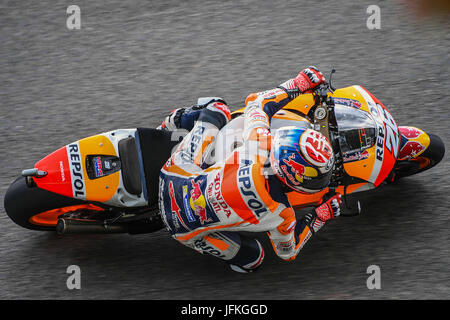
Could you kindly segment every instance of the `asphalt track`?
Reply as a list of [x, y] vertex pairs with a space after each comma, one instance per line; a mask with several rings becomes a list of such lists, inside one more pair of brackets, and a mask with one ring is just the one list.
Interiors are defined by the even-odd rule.
[[[3, 1], [0, 5], [0, 194], [2, 202], [8, 186], [21, 171], [59, 147], [86, 136], [118, 128], [155, 127], [173, 106], [195, 103], [197, 96], [220, 95], [237, 107], [249, 93], [275, 86], [313, 63], [326, 73], [333, 67], [337, 70], [333, 81], [337, 88], [360, 83], [386, 104], [400, 125], [412, 125], [437, 134], [449, 144], [449, 59], [450, 37], [448, 21], [433, 18], [417, 21], [399, 2], [381, 1], [381, 30], [368, 30], [366, 8], [378, 1], [158, 1], [78, 1], [74, 3], [81, 8], [81, 30], [67, 30], [66, 23], [68, 1]], [[329, 223], [304, 249], [294, 262], [286, 263], [276, 257], [264, 235], [260, 234], [267, 253], [263, 268], [255, 274], [243, 275], [229, 271], [223, 263], [209, 256], [202, 256], [175, 242], [163, 231], [148, 235], [72, 236], [57, 238], [54, 234], [25, 230], [14, 224], [0, 207], [0, 299], [357, 299], [450, 299], [449, 208], [448, 152], [440, 165], [427, 172], [361, 196], [364, 213], [356, 218], [340, 218]], [[78, 265], [81, 269], [82, 290], [67, 290], [68, 265]], [[369, 265], [378, 265], [381, 271], [381, 290], [369, 290], [366, 285]]]

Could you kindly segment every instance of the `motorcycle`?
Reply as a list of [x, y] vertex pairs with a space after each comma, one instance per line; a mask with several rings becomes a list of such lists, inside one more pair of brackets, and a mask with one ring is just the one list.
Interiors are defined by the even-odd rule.
[[[137, 234], [158, 231], [164, 227], [158, 209], [159, 172], [182, 137], [174, 132], [145, 128], [114, 130], [75, 141], [57, 150], [36, 163], [34, 168], [25, 170], [10, 186], [5, 195], [4, 204], [7, 215], [18, 225], [32, 230], [55, 231], [59, 234], [88, 233], [122, 233]], [[343, 194], [347, 209], [351, 207], [346, 195], [369, 190], [430, 169], [441, 161], [445, 152], [445, 146], [439, 137], [414, 127], [398, 126], [386, 107], [369, 91], [358, 85], [335, 89], [331, 82], [333, 70], [328, 81], [317, 87], [313, 93], [300, 95], [275, 114], [271, 121], [271, 131], [286, 126], [311, 128], [324, 134], [331, 142], [335, 155], [335, 164], [329, 186], [320, 192], [310, 194], [288, 193], [288, 198], [294, 209], [317, 205], [327, 192]], [[216, 146], [210, 156], [211, 163], [225, 159], [246, 142], [242, 138], [244, 107], [232, 112], [232, 119], [217, 135]], [[357, 201], [356, 206], [348, 216], [360, 214], [360, 207]]]

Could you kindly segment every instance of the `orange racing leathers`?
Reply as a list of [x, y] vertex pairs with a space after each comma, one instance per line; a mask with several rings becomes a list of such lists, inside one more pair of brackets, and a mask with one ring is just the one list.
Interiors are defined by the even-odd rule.
[[239, 232], [267, 232], [276, 254], [284, 260], [293, 260], [313, 233], [322, 227], [324, 222], [312, 215], [307, 215], [302, 219], [297, 221], [293, 210], [289, 203], [281, 182], [271, 171], [269, 161], [271, 138], [268, 118], [290, 101], [289, 93], [280, 88], [257, 94], [250, 95], [246, 102], [243, 138], [246, 143], [237, 149], [226, 159], [208, 166], [205, 160], [207, 155], [214, 146], [216, 135], [226, 122], [214, 117], [213, 105], [203, 109], [199, 119], [161, 170], [159, 202], [161, 214], [167, 228], [175, 239], [201, 253], [208, 253], [247, 270], [255, 269], [263, 262], [264, 250], [258, 240], [242, 236]]

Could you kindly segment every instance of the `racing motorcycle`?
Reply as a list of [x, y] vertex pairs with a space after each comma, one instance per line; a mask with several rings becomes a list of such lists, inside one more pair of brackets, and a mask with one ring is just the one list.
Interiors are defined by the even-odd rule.
[[[115, 130], [85, 138], [66, 145], [37, 162], [33, 168], [25, 170], [10, 186], [4, 198], [6, 213], [16, 224], [32, 230], [55, 231], [59, 234], [84, 233], [123, 233], [136, 234], [153, 232], [164, 228], [158, 208], [159, 172], [182, 137], [172, 132], [147, 128], [132, 128]], [[288, 193], [288, 198], [295, 210], [318, 204], [327, 192], [339, 192], [346, 200], [347, 195], [376, 188], [385, 183], [394, 182], [401, 178], [419, 173], [431, 168], [441, 161], [445, 152], [444, 144], [438, 136], [414, 127], [398, 126], [386, 107], [372, 94], [361, 86], [357, 85], [336, 89], [331, 85], [332, 70], [330, 81], [317, 87], [313, 93], [300, 95], [275, 114], [271, 122], [271, 131], [286, 126], [311, 128], [324, 134], [332, 144], [336, 159], [330, 184], [325, 190], [312, 194]], [[243, 108], [232, 112], [232, 119], [218, 134], [215, 148], [210, 156], [211, 163], [228, 157], [235, 149], [243, 145], [242, 134], [244, 119]], [[359, 206], [354, 212], [346, 215], [354, 215], [360, 212]]]

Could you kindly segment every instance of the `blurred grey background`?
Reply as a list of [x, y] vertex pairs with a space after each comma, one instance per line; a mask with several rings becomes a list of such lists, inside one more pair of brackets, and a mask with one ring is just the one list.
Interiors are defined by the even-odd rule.
[[[93, 1], [1, 1], [0, 8], [0, 195], [2, 201], [8, 186], [20, 172], [57, 148], [83, 137], [118, 128], [155, 127], [174, 106], [192, 105], [199, 96], [221, 95], [236, 109], [249, 93], [273, 87], [294, 76], [305, 67], [315, 64], [327, 75], [333, 66], [337, 71], [333, 79], [336, 88], [357, 84], [367, 88], [387, 106], [399, 125], [411, 125], [439, 135], [447, 144], [449, 140], [449, 50], [450, 46], [449, 19], [444, 16], [420, 18], [400, 1], [217, 1], [194, 0], [184, 1]], [[271, 299], [450, 299], [449, 205], [448, 152], [442, 163], [429, 171], [361, 196], [364, 212], [360, 217], [335, 219], [309, 242], [294, 262], [286, 263], [275, 256], [264, 234], [260, 235], [266, 250], [265, 263], [259, 272], [249, 275], [236, 274], [215, 258], [198, 254], [173, 240], [163, 231], [149, 235], [73, 236], [58, 238], [53, 234], [25, 230], [14, 224], [0, 206], [0, 299]], [[81, 267], [82, 290], [66, 289], [66, 267], [74, 264]], [[81, 30], [68, 30], [66, 9], [73, 3], [81, 8]], [[381, 8], [381, 29], [370, 30], [366, 27], [367, 7], [374, 4]], [[381, 269], [381, 290], [367, 290], [368, 265], [378, 265]]]

